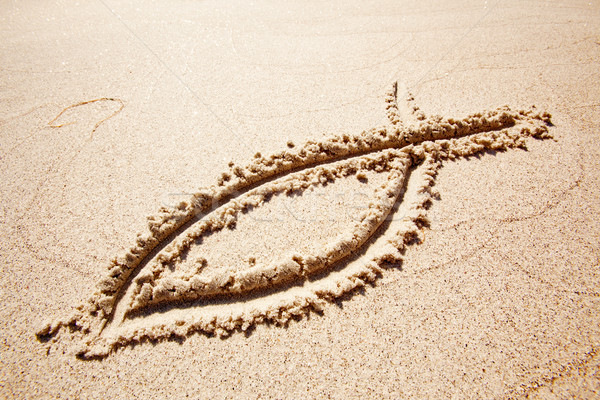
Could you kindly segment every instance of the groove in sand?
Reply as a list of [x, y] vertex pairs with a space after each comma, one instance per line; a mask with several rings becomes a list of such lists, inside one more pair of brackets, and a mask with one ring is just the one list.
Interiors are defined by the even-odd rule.
[[[155, 216], [149, 217], [147, 230], [138, 234], [135, 244], [122, 255], [114, 258], [104, 279], [99, 282], [96, 292], [67, 319], [50, 322], [36, 333], [42, 341], [57, 341], [69, 337], [79, 343], [76, 352], [81, 358], [104, 357], [118, 347], [142, 341], [188, 336], [196, 331], [225, 336], [236, 330], [246, 330], [252, 325], [266, 321], [284, 324], [291, 318], [322, 308], [324, 302], [340, 297], [373, 280], [382, 272], [382, 266], [401, 261], [404, 249], [428, 222], [426, 211], [435, 195], [434, 182], [442, 161], [481, 153], [525, 146], [525, 137], [549, 138], [550, 114], [527, 110], [513, 111], [506, 106], [458, 119], [424, 115], [414, 104], [414, 99], [406, 93], [406, 101], [398, 102], [398, 87], [395, 83], [385, 99], [390, 124], [354, 135], [346, 134], [309, 142], [266, 157], [258, 153], [245, 168], [231, 164], [229, 171], [223, 173], [215, 185], [200, 190], [173, 208], [162, 208]], [[178, 270], [192, 248], [206, 237], [235, 227], [240, 216], [260, 207], [266, 207], [273, 196], [299, 194], [344, 179], [366, 180], [366, 173], [385, 174], [384, 183], [375, 188], [367, 206], [346, 229], [312, 253], [294, 252], [270, 263], [252, 263], [244, 268], [222, 267], [206, 272], [207, 260], [199, 257], [193, 269]], [[380, 240], [372, 241], [384, 224], [386, 233]], [[402, 216], [389, 222], [391, 213]]]

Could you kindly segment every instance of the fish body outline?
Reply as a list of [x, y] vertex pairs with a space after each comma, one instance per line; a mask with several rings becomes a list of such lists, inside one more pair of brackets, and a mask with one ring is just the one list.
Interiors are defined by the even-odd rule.
[[[513, 111], [508, 106], [470, 115], [462, 119], [426, 116], [414, 104], [414, 98], [408, 94], [399, 109], [397, 82], [385, 97], [389, 124], [355, 134], [332, 135], [319, 141], [312, 140], [266, 157], [257, 152], [252, 162], [243, 167], [231, 164], [214, 185], [201, 189], [174, 207], [162, 207], [157, 214], [148, 218], [148, 229], [137, 236], [135, 244], [111, 262], [106, 276], [98, 283], [95, 293], [68, 318], [47, 322], [36, 334], [40, 341], [59, 341], [62, 331], [79, 343], [75, 353], [82, 358], [105, 357], [116, 348], [146, 340], [159, 340], [174, 337], [186, 337], [197, 331], [224, 336], [265, 321], [285, 324], [291, 318], [322, 309], [325, 303], [376, 279], [385, 264], [401, 262], [404, 249], [428, 222], [426, 210], [436, 194], [433, 184], [442, 161], [471, 156], [486, 151], [501, 151], [526, 145], [525, 137], [549, 138], [550, 114], [533, 109]], [[360, 173], [366, 171], [386, 172], [389, 178], [378, 190], [365, 211], [351, 227], [328, 243], [318, 254], [292, 254], [286, 259], [266, 265], [256, 265], [241, 271], [206, 277], [196, 274], [164, 277], [165, 273], [202, 236], [235, 226], [238, 216], [250, 207], [261, 207], [272, 195], [292, 191], [303, 191], [310, 187]], [[151, 318], [164, 305], [188, 304], [215, 297], [232, 297], [269, 290], [295, 280], [301, 283], [362, 248], [393, 210], [407, 183], [409, 171], [421, 166], [420, 181], [404, 220], [381, 248], [360, 266], [338, 275], [337, 281], [313, 286], [292, 296], [280, 297], [270, 305], [205, 315], [197, 319], [178, 317], [167, 323]]]

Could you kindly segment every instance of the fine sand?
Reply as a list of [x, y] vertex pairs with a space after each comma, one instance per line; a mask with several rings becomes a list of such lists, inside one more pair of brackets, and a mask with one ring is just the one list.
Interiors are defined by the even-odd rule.
[[393, 2], [372, 4], [165, 2], [144, 5], [102, 0], [95, 2], [1, 4], [0, 131], [2, 178], [0, 225], [2, 232], [0, 398], [600, 398], [600, 255], [600, 6], [585, 2], [454, 2]]

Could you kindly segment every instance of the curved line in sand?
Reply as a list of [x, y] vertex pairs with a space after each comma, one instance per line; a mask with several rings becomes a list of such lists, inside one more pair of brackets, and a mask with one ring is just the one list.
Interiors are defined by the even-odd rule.
[[[230, 163], [230, 170], [222, 174], [216, 185], [200, 190], [173, 208], [162, 208], [158, 214], [148, 218], [148, 229], [138, 235], [136, 243], [122, 255], [113, 259], [107, 275], [97, 286], [96, 292], [67, 319], [50, 322], [37, 332], [39, 340], [51, 340], [62, 328], [66, 335], [79, 341], [78, 354], [83, 357], [104, 357], [117, 347], [143, 341], [187, 336], [196, 331], [226, 335], [235, 330], [244, 330], [261, 321], [287, 322], [291, 317], [321, 308], [326, 300], [335, 299], [374, 279], [386, 263], [400, 261], [403, 249], [427, 222], [426, 208], [436, 194], [432, 188], [441, 161], [492, 151], [525, 146], [524, 137], [547, 138], [551, 115], [530, 110], [513, 111], [504, 107], [458, 119], [435, 116], [427, 118], [412, 103], [410, 96], [405, 106], [399, 107], [397, 99], [398, 89], [396, 83], [386, 97], [389, 126], [371, 129], [356, 135], [331, 136], [320, 141], [310, 141], [297, 148], [290, 142], [287, 150], [265, 157], [257, 153], [253, 161], [243, 168]], [[266, 198], [280, 192], [306, 189], [313, 178], [333, 179], [371, 169], [390, 172], [390, 178], [371, 203], [364, 218], [327, 245], [320, 254], [296, 255], [282, 263], [254, 267], [242, 272], [204, 278], [195, 275], [177, 280], [161, 280], [162, 272], [192, 246], [197, 238], [210, 231], [217, 231], [234, 224], [240, 211], [249, 206], [261, 206]], [[324, 271], [363, 247], [395, 205], [405, 185], [411, 188], [401, 204], [403, 219], [375, 250], [367, 249], [359, 263], [351, 263], [321, 280], [306, 282], [305, 277]], [[208, 305], [193, 308], [199, 313], [193, 318], [173, 311], [173, 316], [165, 318], [159, 306], [177, 301], [193, 307], [196, 300], [213, 296], [231, 296], [235, 305], [237, 294], [258, 291], [258, 299], [238, 304], [234, 308]], [[298, 278], [305, 284], [260, 298], [260, 292]], [[406, 181], [410, 170], [420, 169], [420, 174]], [[143, 315], [128, 316], [144, 309], [152, 311]]]
[[[198, 221], [195, 227], [188, 229], [184, 235], [179, 236], [171, 246], [178, 249], [175, 253], [159, 253], [153, 268], [149, 268], [144, 275], [140, 274], [135, 278], [134, 283], [137, 287], [130, 309], [134, 311], [147, 306], [182, 300], [189, 301], [213, 296], [245, 293], [270, 287], [299, 278], [306, 278], [347, 256], [365, 243], [373, 234], [390, 212], [404, 184], [410, 162], [410, 152], [396, 149], [387, 149], [379, 152], [357, 157], [331, 164], [323, 165], [296, 173], [289, 179], [278, 180], [267, 192], [262, 185], [231, 201], [209, 216]], [[167, 264], [174, 262], [173, 256], [178, 258], [196, 241], [204, 236], [215, 233], [234, 223], [241, 212], [261, 206], [265, 203], [266, 197], [284, 192], [302, 192], [311, 187], [332, 182], [339, 178], [354, 175], [360, 177], [362, 172], [375, 170], [379, 173], [389, 172], [388, 181], [376, 189], [375, 198], [370, 201], [367, 208], [349, 230], [336, 236], [317, 254], [303, 255], [297, 253], [282, 261], [266, 265], [255, 265], [246, 270], [240, 271], [223, 276], [219, 274], [202, 278], [198, 275], [170, 278], [157, 283], [167, 269]]]
[[96, 99], [80, 102], [69, 106], [65, 108], [54, 118], [48, 122], [48, 126], [52, 128], [59, 128], [73, 124], [76, 122], [71, 122], [60, 124], [54, 124], [64, 113], [71, 109], [82, 106], [98, 102], [102, 102], [106, 101], [111, 102], [116, 102], [120, 104], [119, 108], [111, 114], [96, 123], [90, 133], [90, 138], [100, 125], [109, 119], [121, 112], [124, 107], [123, 101], [117, 98], [99, 98]]

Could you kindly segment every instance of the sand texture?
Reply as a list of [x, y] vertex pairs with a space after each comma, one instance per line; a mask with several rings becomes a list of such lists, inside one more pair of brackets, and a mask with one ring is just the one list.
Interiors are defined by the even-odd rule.
[[3, 101], [0, 109], [2, 270], [0, 398], [600, 398], [600, 160], [600, 67], [600, 6], [586, 2], [555, 3], [393, 2], [370, 4], [161, 2], [145, 5], [103, 0], [89, 3], [0, 4], [4, 40], [0, 43]]

